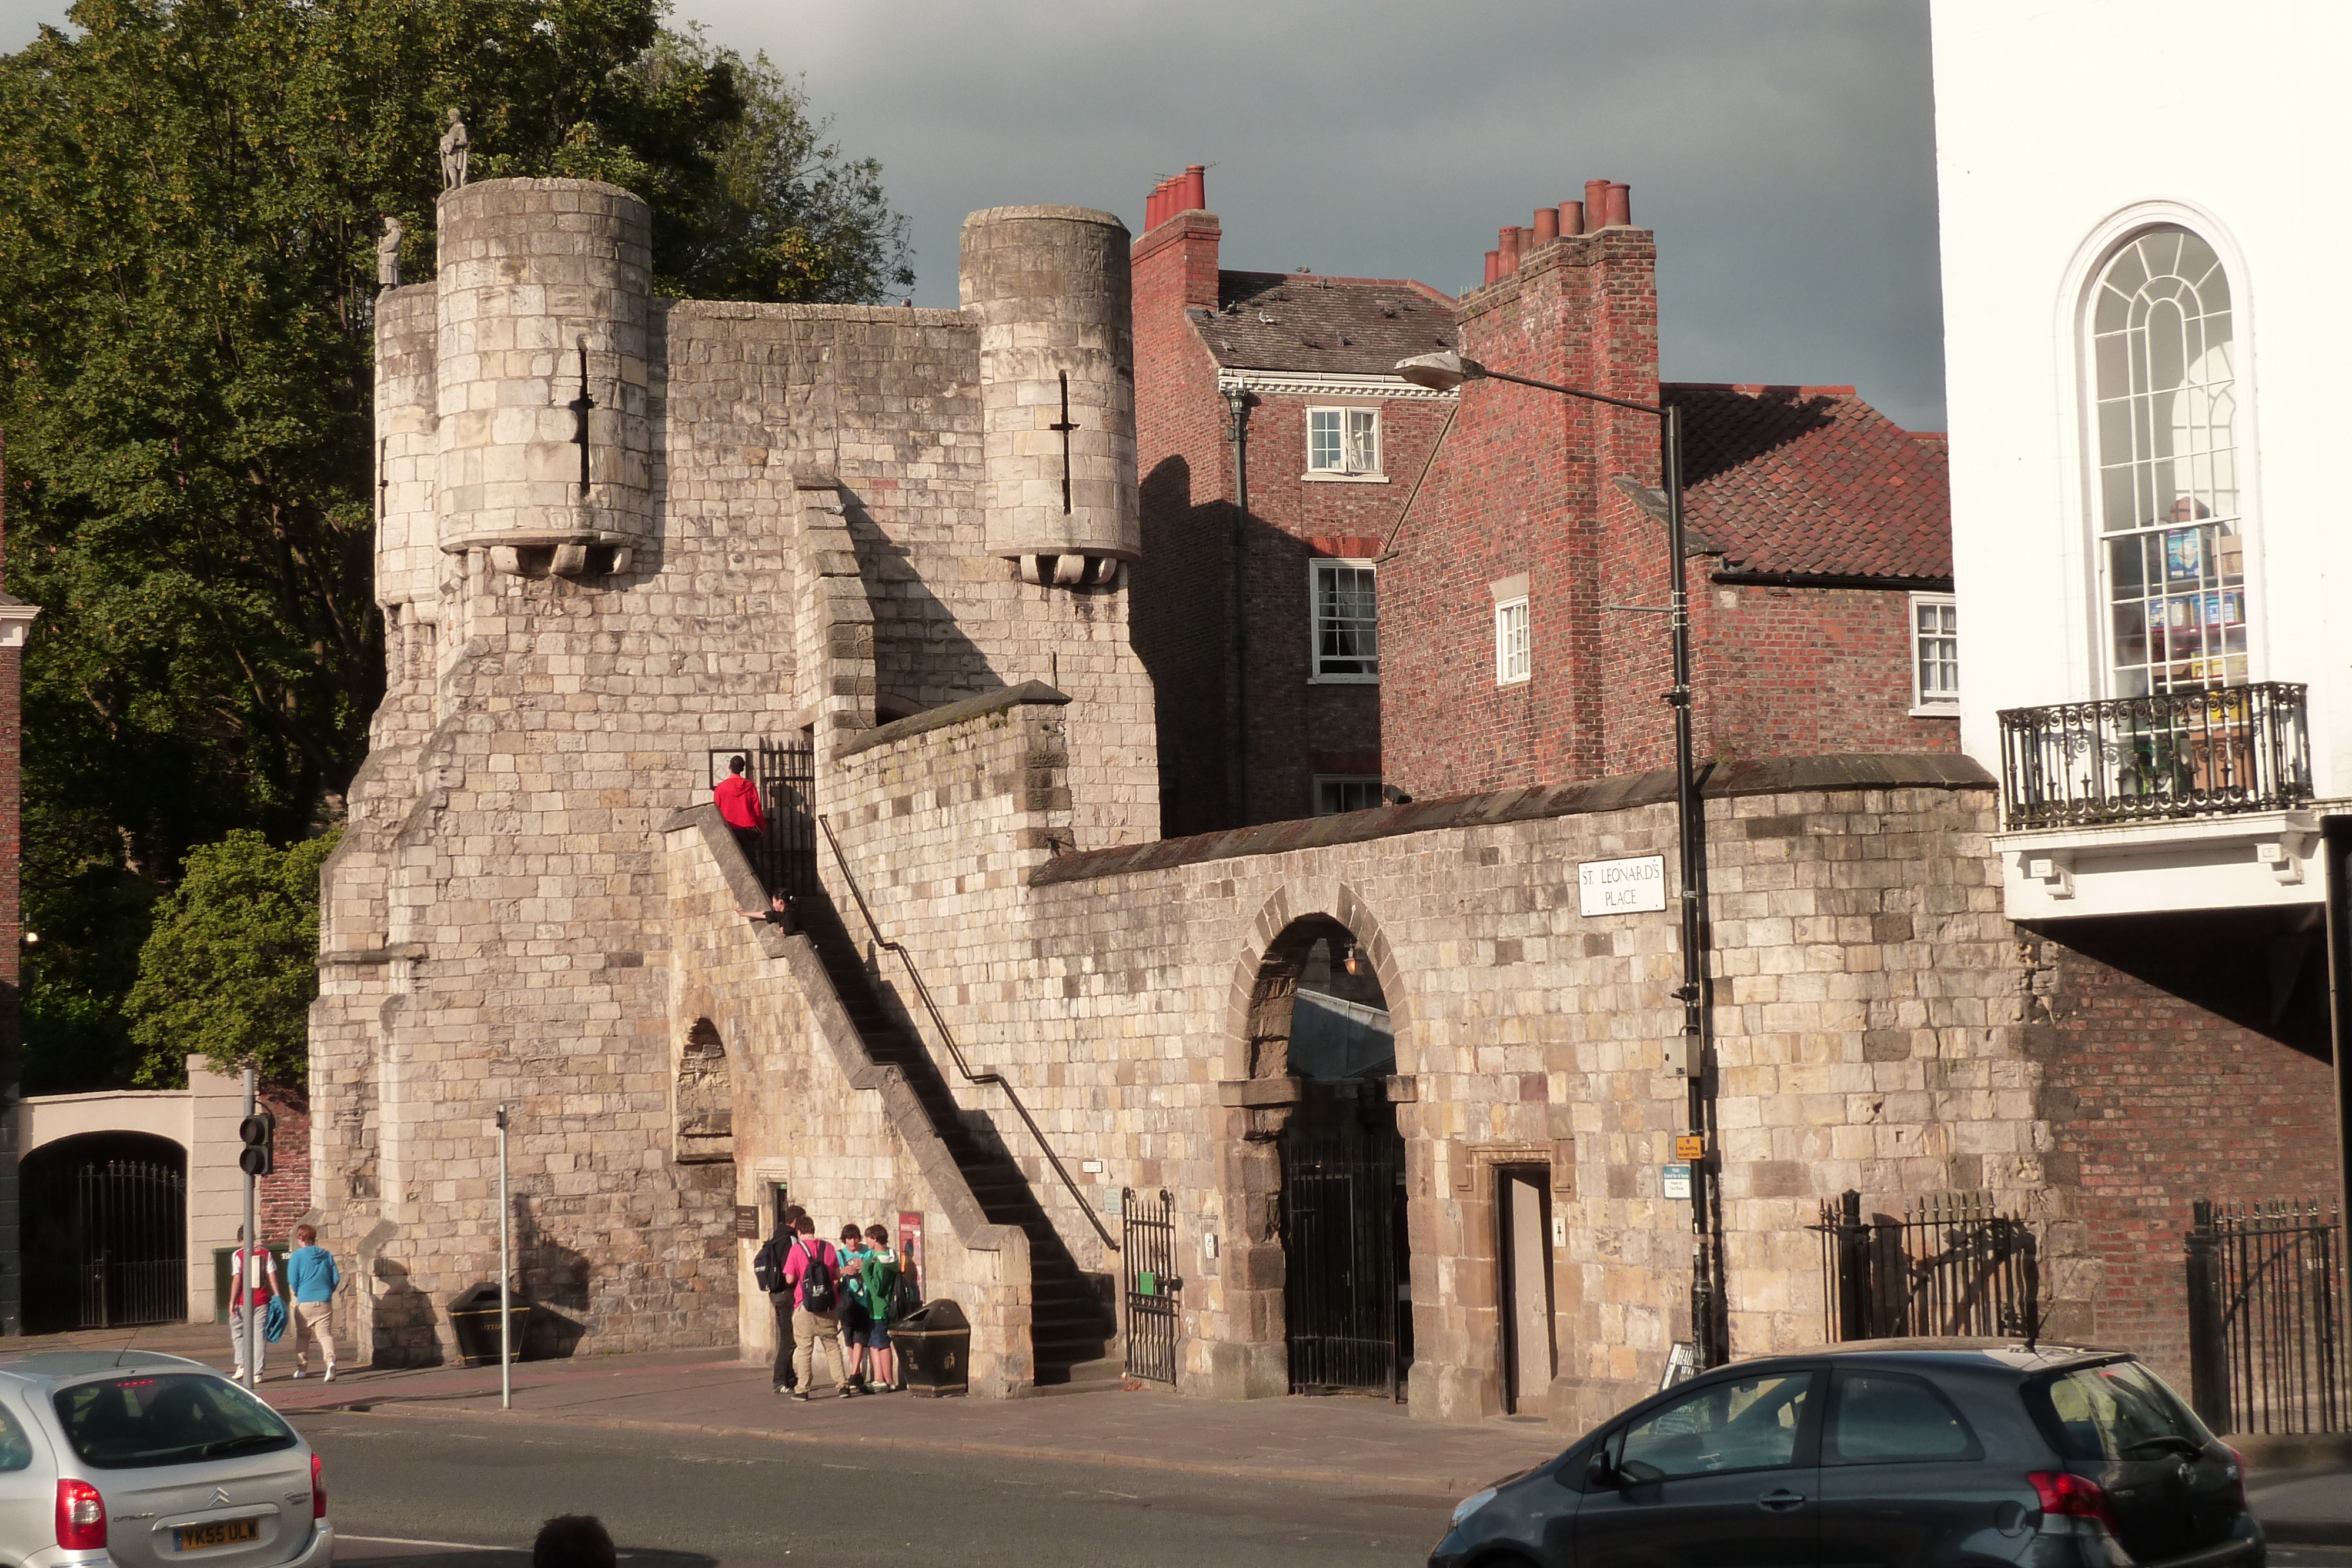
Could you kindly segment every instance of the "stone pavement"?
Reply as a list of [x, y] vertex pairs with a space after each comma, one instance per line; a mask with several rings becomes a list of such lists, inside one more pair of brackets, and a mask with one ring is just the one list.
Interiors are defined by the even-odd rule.
[[[738, 1361], [730, 1349], [646, 1353], [518, 1364], [513, 1370], [515, 1420], [771, 1438], [844, 1448], [866, 1447], [970, 1453], [1337, 1484], [1386, 1494], [1455, 1498], [1558, 1454], [1566, 1444], [1542, 1423], [1503, 1420], [1466, 1428], [1412, 1421], [1388, 1401], [1347, 1397], [1213, 1402], [1111, 1385], [1009, 1401], [890, 1395], [795, 1403], [771, 1394], [767, 1368]], [[261, 1395], [299, 1424], [301, 1413], [346, 1410], [411, 1418], [499, 1416], [497, 1367], [344, 1371], [334, 1383], [291, 1379], [290, 1342], [273, 1345]], [[182, 1324], [140, 1333], [139, 1347], [192, 1356], [228, 1369], [226, 1329]], [[127, 1332], [52, 1336], [52, 1343], [116, 1348], [131, 1336]]]
[[2352, 1547], [2352, 1462], [2326, 1468], [2274, 1472], [2255, 1471], [2248, 1489], [2249, 1500], [2273, 1542], [2280, 1544]]

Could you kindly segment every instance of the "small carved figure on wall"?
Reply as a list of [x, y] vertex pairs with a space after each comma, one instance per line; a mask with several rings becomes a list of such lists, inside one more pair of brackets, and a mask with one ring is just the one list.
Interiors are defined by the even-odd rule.
[[452, 107], [447, 113], [448, 126], [438, 143], [446, 191], [464, 187], [467, 179], [469, 137], [458, 109]]
[[400, 249], [404, 235], [404, 226], [397, 217], [387, 215], [383, 220], [383, 231], [377, 249], [378, 280], [380, 287], [389, 288], [400, 286]]

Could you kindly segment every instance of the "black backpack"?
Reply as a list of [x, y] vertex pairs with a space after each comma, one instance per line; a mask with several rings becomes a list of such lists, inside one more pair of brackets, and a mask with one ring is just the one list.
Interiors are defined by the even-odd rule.
[[796, 1243], [802, 1249], [804, 1264], [799, 1305], [804, 1310], [814, 1312], [832, 1311], [835, 1304], [835, 1288], [833, 1269], [826, 1263], [822, 1249], [806, 1247], [803, 1243]]
[[772, 1295], [782, 1291], [786, 1286], [782, 1276], [781, 1235], [771, 1238], [755, 1256], [752, 1267], [755, 1281], [761, 1290]]

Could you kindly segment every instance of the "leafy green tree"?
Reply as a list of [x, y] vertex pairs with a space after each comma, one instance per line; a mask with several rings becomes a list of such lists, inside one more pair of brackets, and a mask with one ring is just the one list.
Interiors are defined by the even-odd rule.
[[872, 300], [909, 283], [904, 223], [884, 204], [874, 164], [844, 158], [774, 67], [664, 29], [659, 0], [82, 0], [70, 21], [0, 62], [0, 421], [8, 436], [8, 588], [45, 608], [26, 656], [26, 913], [46, 946], [25, 992], [27, 1057], [52, 1084], [90, 1075], [131, 1049], [107, 1003], [122, 996], [152, 897], [173, 882], [190, 848], [244, 828], [289, 842], [336, 821], [382, 691], [383, 634], [373, 601], [371, 372], [376, 235], [383, 214], [407, 226], [406, 276], [428, 275], [440, 131], [452, 106], [467, 115], [476, 177], [558, 174], [615, 179], [651, 203], [657, 286], [686, 297]]
[[123, 1005], [131, 1040], [142, 1052], [134, 1078], [143, 1087], [177, 1087], [185, 1083], [185, 1055], [198, 1052], [225, 1072], [252, 1062], [266, 1082], [305, 1082], [308, 1008], [316, 996], [320, 867], [340, 836], [340, 830], [279, 850], [253, 830], [235, 830], [220, 841], [192, 850], [180, 884], [155, 905], [153, 927], [140, 953], [138, 977]]

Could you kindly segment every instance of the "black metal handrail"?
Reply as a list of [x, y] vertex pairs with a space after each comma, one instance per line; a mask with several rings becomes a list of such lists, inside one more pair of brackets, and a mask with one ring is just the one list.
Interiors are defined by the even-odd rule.
[[827, 816], [820, 812], [815, 819], [824, 832], [836, 863], [876, 945], [897, 955], [917, 995], [962, 1077], [969, 1082], [999, 1087], [1036, 1142], [1041, 1152], [1109, 1251], [1121, 1250], [1052, 1147], [1010, 1082], [995, 1071], [975, 1072], [963, 1054], [908, 952], [903, 946], [882, 936], [857, 881], [850, 868]]
[[2305, 685], [2274, 682], [2000, 711], [2004, 823], [2011, 831], [2285, 810], [2308, 802], [2313, 796]]

